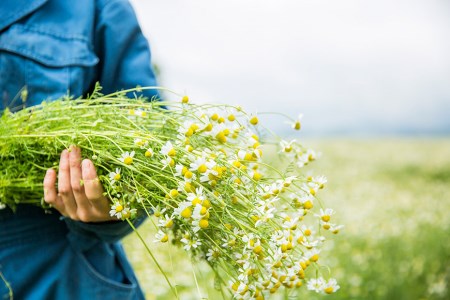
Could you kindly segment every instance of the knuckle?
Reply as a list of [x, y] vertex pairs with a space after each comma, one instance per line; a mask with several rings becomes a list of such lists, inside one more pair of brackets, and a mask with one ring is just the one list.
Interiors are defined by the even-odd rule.
[[80, 167], [80, 163], [79, 160], [75, 159], [71, 159], [69, 163], [70, 168], [75, 168]]
[[70, 219], [77, 221], [81, 221], [80, 220], [79, 216], [75, 213], [75, 214], [73, 213], [68, 215]]
[[80, 221], [85, 222], [89, 222], [93, 220], [92, 215], [89, 210], [83, 209], [78, 209], [77, 212], [78, 217]]
[[78, 193], [82, 192], [83, 188], [78, 184], [72, 184], [72, 191]]
[[71, 188], [69, 187], [63, 186], [58, 189], [58, 193], [62, 196], [67, 196], [71, 194], [72, 192]]

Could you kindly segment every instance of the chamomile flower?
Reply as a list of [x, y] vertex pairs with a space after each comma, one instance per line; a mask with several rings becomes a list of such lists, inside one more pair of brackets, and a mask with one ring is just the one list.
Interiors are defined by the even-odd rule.
[[212, 262], [216, 260], [217, 260], [218, 257], [220, 257], [220, 253], [219, 249], [215, 248], [211, 249], [208, 249], [208, 251], [206, 255], [207, 260]]
[[315, 214], [315, 216], [320, 218], [322, 222], [329, 222], [331, 218], [331, 216], [335, 213], [333, 209], [329, 208], [328, 208], [324, 210], [322, 209], [320, 209], [320, 213], [319, 214]]
[[117, 219], [121, 219], [122, 217], [122, 212], [124, 208], [124, 207], [121, 203], [117, 202], [111, 206], [111, 209], [109, 213], [111, 217], [117, 217]]
[[336, 292], [340, 287], [337, 283], [336, 279], [332, 278], [331, 278], [322, 286], [323, 290], [324, 293], [329, 294]]
[[283, 153], [291, 155], [289, 156], [294, 156], [295, 154], [294, 148], [293, 144], [295, 144], [296, 140], [292, 140], [288, 142], [289, 141], [282, 140], [280, 143], [280, 149], [281, 147], [280, 153]]
[[157, 243], [166, 243], [169, 239], [169, 238], [168, 234], [164, 232], [161, 230], [160, 230], [155, 234], [155, 238], [154, 242]]
[[304, 253], [304, 256], [309, 260], [313, 262], [317, 262], [319, 258], [320, 249], [314, 248]]
[[134, 151], [128, 152], [123, 153], [120, 159], [120, 161], [127, 165], [131, 165], [133, 162], [133, 158], [135, 154], [135, 152]]
[[140, 138], [137, 138], [134, 140], [134, 144], [140, 148], [143, 149], [147, 147], [148, 145], [148, 141]]
[[194, 162], [191, 163], [190, 166], [189, 170], [194, 172], [205, 173], [208, 169], [208, 168], [206, 164], [206, 158], [204, 157], [197, 157]]
[[115, 172], [110, 172], [109, 175], [110, 180], [111, 184], [112, 185], [113, 185], [118, 181], [121, 179], [121, 170], [120, 168], [116, 168]]
[[147, 148], [144, 154], [146, 158], [147, 156], [148, 158], [153, 156], [154, 152], [152, 148]]
[[174, 221], [172, 217], [169, 217], [167, 214], [163, 217], [165, 218], [161, 218], [158, 223], [158, 226], [164, 228], [172, 228], [174, 224]]
[[192, 249], [195, 249], [200, 246], [201, 246], [202, 242], [194, 237], [191, 237], [189, 233], [188, 235], [185, 235], [180, 241], [184, 244], [183, 249], [186, 249], [184, 250], [188, 251]]
[[167, 156], [160, 160], [160, 161], [163, 166], [162, 169], [164, 169], [170, 166], [171, 167], [173, 167], [175, 165], [175, 161], [169, 156]]
[[157, 207], [152, 207], [153, 214], [154, 216], [160, 218], [158, 217], [162, 216], [167, 209], [166, 208], [162, 208], [161, 210], [160, 205], [155, 206]]
[[176, 150], [174, 148], [173, 143], [172, 145], [171, 141], [167, 141], [164, 146], [161, 147], [160, 153], [167, 156], [172, 157], [176, 155]]
[[203, 188], [201, 187], [195, 189], [195, 192], [188, 193], [187, 196], [187, 200], [190, 201], [191, 201], [192, 205], [195, 206], [202, 203], [202, 202], [205, 198], [204, 194], [203, 193]]
[[130, 207], [128, 202], [128, 205], [124, 207], [124, 208], [121, 213], [121, 218], [122, 220], [131, 218], [136, 214], [137, 210], [136, 208], [130, 208]]
[[300, 130], [301, 128], [301, 119], [303, 118], [303, 114], [299, 114], [297, 118], [292, 124], [292, 128], [296, 130]]
[[334, 234], [340, 233], [338, 232], [344, 228], [344, 225], [342, 225], [330, 224], [330, 229], [329, 227], [330, 232], [332, 232]]
[[326, 281], [321, 277], [317, 278], [314, 278], [310, 279], [307, 283], [307, 289], [310, 290], [314, 291], [318, 293], [322, 292], [326, 285]]
[[317, 176], [312, 178], [312, 182], [314, 182], [318, 187], [320, 189], [324, 188], [324, 186], [327, 182], [327, 178], [324, 176]]

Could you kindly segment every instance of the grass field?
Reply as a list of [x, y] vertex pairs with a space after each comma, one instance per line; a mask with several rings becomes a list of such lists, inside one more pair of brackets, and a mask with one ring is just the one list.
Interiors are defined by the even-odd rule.
[[[337, 211], [336, 222], [346, 225], [344, 229], [326, 248], [332, 254], [326, 264], [331, 267], [332, 276], [337, 278], [341, 287], [337, 293], [330, 296], [317, 295], [303, 288], [299, 296], [285, 298], [296, 299], [450, 299], [450, 269], [450, 139], [378, 139], [362, 140], [340, 139], [308, 140], [303, 143], [322, 153], [322, 157], [306, 168], [317, 174], [325, 175], [329, 182], [321, 197], [325, 204]], [[180, 299], [221, 299], [222, 295], [213, 289], [214, 277], [207, 265], [195, 263], [181, 250], [168, 245], [158, 246], [152, 243], [154, 231], [151, 221], [147, 221], [139, 230], [172, 283], [177, 286]], [[135, 234], [131, 234], [123, 243], [145, 291], [148, 299], [175, 299], [164, 278]]]

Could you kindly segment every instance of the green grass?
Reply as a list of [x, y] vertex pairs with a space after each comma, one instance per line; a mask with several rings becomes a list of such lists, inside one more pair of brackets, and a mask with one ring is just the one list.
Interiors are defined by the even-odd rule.
[[[322, 152], [322, 157], [306, 168], [317, 174], [325, 175], [329, 182], [321, 197], [325, 204], [337, 211], [336, 222], [345, 225], [344, 230], [325, 249], [332, 254], [326, 263], [331, 269], [332, 275], [338, 279], [341, 289], [331, 296], [322, 296], [309, 292], [303, 287], [298, 297], [288, 297], [293, 299], [448, 299], [450, 295], [450, 219], [448, 215], [450, 211], [450, 139], [384, 139], [362, 140], [329, 139], [304, 141], [305, 145]], [[139, 231], [150, 241], [149, 245], [172, 282], [176, 284], [181, 299], [221, 299], [221, 294], [213, 288], [214, 277], [206, 264], [192, 264], [189, 257], [181, 250], [171, 246], [157, 246], [152, 244], [154, 230], [150, 220]], [[163, 277], [134, 234], [125, 239], [125, 247], [134, 266], [148, 299], [174, 299]], [[197, 290], [193, 274], [194, 267], [199, 287]]]

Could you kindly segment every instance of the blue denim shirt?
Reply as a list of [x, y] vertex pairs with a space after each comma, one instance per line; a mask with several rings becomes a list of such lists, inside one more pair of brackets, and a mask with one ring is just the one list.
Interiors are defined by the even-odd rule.
[[[68, 94], [78, 97], [91, 91], [96, 81], [100, 82], [103, 88], [103, 93], [109, 93], [137, 86], [155, 86], [156, 82], [150, 63], [150, 53], [147, 41], [142, 34], [133, 10], [127, 0], [78, 0], [74, 1], [60, 0], [2, 0], [0, 6], [0, 110], [8, 107], [13, 110], [32, 105], [38, 104], [44, 100], [55, 99]], [[20, 92], [25, 86], [28, 91], [27, 103], [21, 103]], [[150, 98], [158, 94], [153, 90], [148, 90], [143, 93]]]
[[[39, 103], [44, 100], [52, 100], [68, 94], [77, 97], [89, 93], [98, 80], [102, 84], [104, 94], [137, 86], [156, 86], [155, 77], [150, 64], [150, 50], [137, 22], [133, 9], [127, 0], [1, 0], [0, 5], [0, 111], [6, 107], [16, 110]], [[40, 208], [20, 204], [15, 214], [9, 209], [0, 210], [0, 273], [12, 288], [15, 299], [140, 299], [144, 298], [133, 272], [118, 241], [132, 230], [126, 222], [92, 224], [79, 222], [64, 218], [55, 210], [46, 213]], [[0, 277], [0, 299], [8, 298], [9, 290], [6, 283]], [[24, 103], [19, 95], [23, 87], [27, 87], [28, 95]], [[149, 90], [142, 92], [148, 97], [158, 96], [156, 92]], [[137, 219], [136, 226], [144, 220]]]

